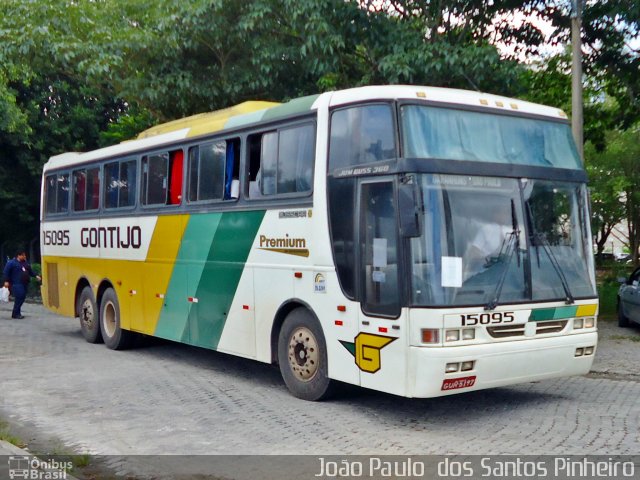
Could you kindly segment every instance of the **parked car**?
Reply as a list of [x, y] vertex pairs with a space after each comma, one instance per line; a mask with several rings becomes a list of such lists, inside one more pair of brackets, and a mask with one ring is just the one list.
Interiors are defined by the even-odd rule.
[[629, 263], [633, 260], [632, 259], [631, 255], [626, 253], [619, 253], [615, 255], [615, 259], [617, 262], [624, 263]]
[[620, 327], [627, 327], [632, 322], [640, 325], [640, 267], [634, 270], [628, 279], [619, 279], [623, 282], [620, 287], [618, 293], [617, 311], [618, 313], [618, 323]]

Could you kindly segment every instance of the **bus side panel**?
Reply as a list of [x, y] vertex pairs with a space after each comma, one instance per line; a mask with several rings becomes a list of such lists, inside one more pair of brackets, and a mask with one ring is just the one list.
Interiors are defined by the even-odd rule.
[[256, 305], [254, 293], [254, 269], [246, 265], [242, 273], [235, 296], [231, 305], [227, 320], [218, 345], [218, 350], [224, 352], [256, 359], [256, 326], [255, 321]]
[[[186, 317], [188, 309], [186, 290], [186, 265], [178, 259], [179, 252], [189, 218], [189, 215], [159, 216], [144, 267], [144, 315], [132, 320], [135, 324], [135, 330], [152, 335], [156, 334], [157, 326], [161, 315], [176, 317], [170, 324], [179, 324], [181, 319]], [[178, 335], [158, 335], [175, 340], [180, 340], [182, 333], [181, 329]], [[176, 286], [183, 286], [184, 291], [180, 291]], [[170, 282], [174, 283], [174, 288], [170, 290]]]
[[353, 384], [359, 385], [361, 375], [355, 360], [355, 344], [358, 333], [358, 317], [360, 309], [360, 305], [345, 298], [341, 291], [336, 272], [329, 267], [323, 267], [303, 272], [303, 278], [297, 281], [295, 285], [295, 296], [305, 301], [313, 311], [321, 323], [326, 343], [328, 362], [328, 376], [333, 379]]
[[154, 328], [154, 335], [176, 341], [190, 343], [189, 316], [197, 299], [196, 291], [197, 283], [202, 273], [216, 231], [220, 222], [221, 214], [208, 214], [206, 215], [193, 215], [185, 219], [184, 232], [175, 259], [171, 265], [171, 276], [165, 291], [165, 298], [161, 305], [161, 309]]
[[[256, 304], [256, 335], [258, 340], [257, 351], [257, 359], [266, 362], [271, 362], [271, 331], [276, 314], [280, 306], [294, 296], [294, 268], [284, 268], [272, 265], [264, 265], [254, 268], [254, 280]], [[276, 253], [265, 252], [265, 256], [280, 255]]]
[[[222, 214], [211, 244], [201, 276], [193, 279], [197, 280], [195, 296], [198, 300], [196, 307], [198, 314], [191, 312], [189, 319], [192, 344], [208, 348], [218, 349], [220, 339], [227, 322], [229, 313], [256, 233], [264, 217], [264, 211], [228, 212]], [[252, 334], [242, 350], [244, 355], [253, 356], [255, 349], [254, 335]]]
[[67, 268], [67, 259], [62, 257], [46, 256], [42, 256], [42, 287], [41, 291], [43, 303], [45, 307], [62, 315], [71, 316], [75, 315], [73, 292], [70, 292]]
[[[192, 215], [186, 227], [176, 261], [177, 268], [171, 278], [167, 292], [167, 298], [182, 299], [188, 307], [188, 316], [166, 309], [162, 309], [154, 335], [208, 348], [217, 349], [227, 322], [232, 303], [240, 282], [249, 251], [258, 228], [264, 216], [264, 211], [234, 212]], [[239, 353], [248, 356], [254, 356], [255, 341], [250, 339]], [[182, 312], [182, 307], [176, 307]]]

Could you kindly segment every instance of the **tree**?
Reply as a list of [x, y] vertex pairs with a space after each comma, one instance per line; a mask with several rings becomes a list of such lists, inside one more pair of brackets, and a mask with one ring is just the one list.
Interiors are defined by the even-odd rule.
[[605, 150], [600, 152], [592, 146], [588, 144], [585, 150], [588, 171], [590, 175], [592, 186], [593, 227], [596, 234], [598, 253], [602, 252], [608, 236], [614, 226], [623, 219], [627, 219], [628, 227], [629, 248], [635, 264], [638, 266], [640, 242], [640, 172], [637, 165], [640, 160], [640, 124], [625, 131], [616, 130], [608, 133]]
[[602, 254], [608, 239], [614, 227], [624, 219], [626, 214], [625, 201], [623, 194], [627, 181], [618, 164], [618, 157], [615, 156], [615, 152], [610, 151], [613, 147], [608, 151], [599, 152], [590, 141], [586, 146], [585, 150], [586, 166], [590, 181], [592, 217], [591, 223], [596, 245], [597, 256]]

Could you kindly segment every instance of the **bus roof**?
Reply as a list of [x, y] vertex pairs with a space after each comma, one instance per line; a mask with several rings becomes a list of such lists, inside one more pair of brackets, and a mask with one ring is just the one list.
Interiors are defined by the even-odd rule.
[[391, 86], [368, 86], [331, 92], [330, 106], [334, 107], [347, 104], [369, 101], [373, 99], [390, 100], [420, 100], [453, 105], [462, 105], [481, 108], [485, 107], [490, 109], [494, 112], [501, 110], [544, 116], [556, 119], [567, 120], [567, 115], [560, 109], [502, 96], [473, 91], [436, 87], [401, 85]]
[[322, 103], [330, 107], [377, 100], [425, 100], [442, 104], [472, 106], [478, 108], [487, 108], [493, 111], [500, 110], [545, 116], [557, 119], [567, 119], [566, 114], [558, 109], [510, 98], [472, 91], [434, 87], [398, 85], [394, 86], [366, 86], [297, 98], [283, 104], [265, 101], [248, 101], [225, 109], [195, 115], [154, 126], [140, 133], [136, 139], [86, 153], [71, 152], [51, 157], [45, 166], [45, 170], [60, 168], [115, 156], [131, 154], [143, 150], [156, 147], [183, 139], [237, 128], [289, 116], [300, 115], [316, 109]]

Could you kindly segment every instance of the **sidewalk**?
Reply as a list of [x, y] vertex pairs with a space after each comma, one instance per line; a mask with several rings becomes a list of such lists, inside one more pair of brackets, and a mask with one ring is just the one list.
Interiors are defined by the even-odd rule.
[[[599, 343], [591, 373], [584, 379], [580, 379], [589, 388], [595, 391], [595, 385], [604, 382], [594, 381], [593, 377], [617, 380], [620, 385], [634, 385], [640, 381], [640, 327], [628, 328], [618, 328], [616, 321], [599, 321]], [[0, 456], [5, 458], [0, 459], [0, 478], [4, 478], [2, 473], [6, 471], [7, 460], [8, 456], [31, 456], [32, 453], [0, 440]], [[25, 304], [22, 311], [28, 320], [33, 319], [47, 321], [61, 318], [37, 304]], [[10, 319], [11, 304], [0, 304], [0, 321], [9, 328], [10, 322], [20, 322], [20, 320], [14, 320]], [[443, 431], [450, 435], [452, 427], [444, 424]], [[406, 424], [399, 424], [399, 431], [405, 431]], [[84, 347], [84, 343], [78, 333], [78, 341]], [[69, 329], [80, 328], [75, 322], [76, 327], [70, 324]], [[437, 409], [438, 402], [433, 402], [432, 406]], [[23, 334], [27, 335], [31, 330], [27, 328]], [[59, 349], [65, 354], [67, 349]], [[322, 405], [313, 408], [323, 409]], [[203, 376], [198, 372], [197, 378]], [[161, 451], [158, 447], [154, 452]], [[264, 412], [270, 412], [267, 407]], [[43, 461], [48, 457], [42, 456]], [[464, 424], [461, 428], [467, 428]], [[39, 450], [32, 446], [33, 450]], [[144, 435], [148, 432], [143, 430]]]
[[[66, 480], [78, 480], [65, 471], [57, 468], [49, 468], [53, 465], [56, 465], [61, 462], [52, 456], [34, 456], [31, 453], [3, 440], [0, 440], [0, 472], [9, 471], [9, 478], [13, 478], [11, 475], [11, 468], [17, 463], [23, 468], [29, 472], [26, 478], [52, 478]], [[32, 476], [31, 472], [35, 470], [38, 472], [38, 476]], [[7, 466], [5, 467], [5, 460]]]

